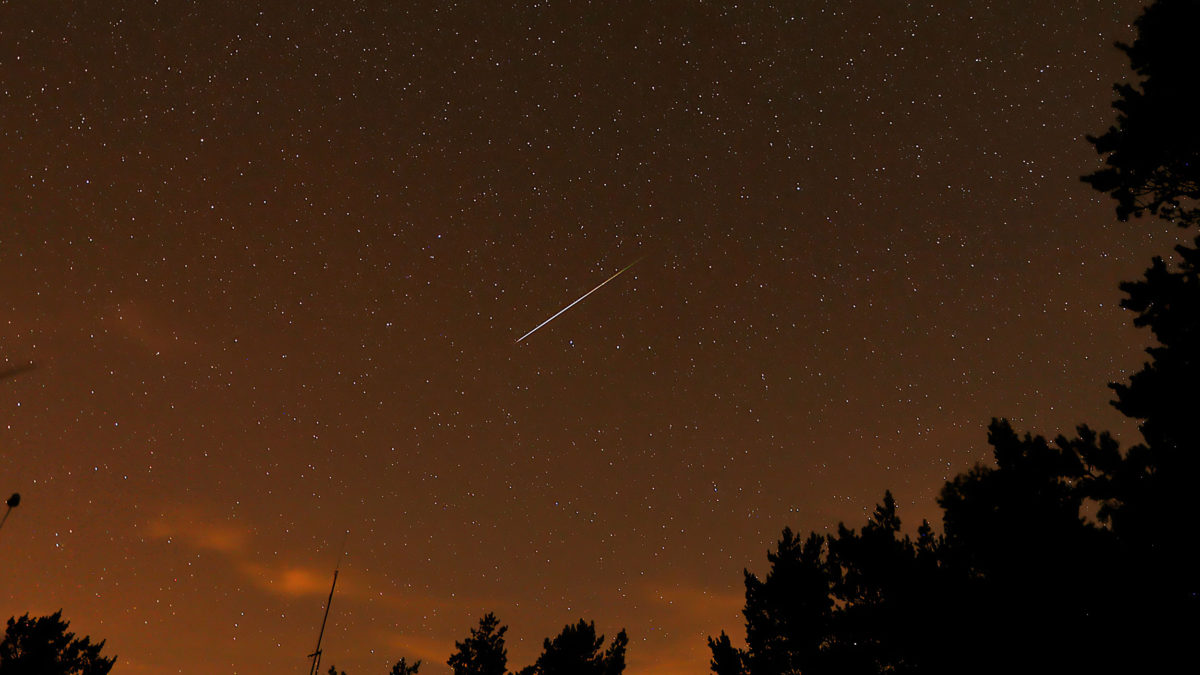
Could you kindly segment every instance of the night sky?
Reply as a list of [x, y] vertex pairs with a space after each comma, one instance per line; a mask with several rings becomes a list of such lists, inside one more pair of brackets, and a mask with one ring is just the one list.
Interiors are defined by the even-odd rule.
[[[24, 497], [0, 533], [0, 618], [57, 611], [119, 658], [114, 674], [306, 672], [339, 550], [345, 549], [323, 657], [354, 675], [382, 674], [399, 656], [424, 659], [423, 674], [444, 675], [447, 656], [487, 610], [509, 625], [510, 667], [532, 663], [545, 637], [584, 617], [606, 635], [629, 630], [629, 675], [706, 673], [708, 634], [742, 635], [742, 568], [761, 571], [784, 525], [802, 531], [858, 526], [890, 487], [908, 531], [939, 513], [934, 500], [944, 480], [989, 457], [984, 427], [993, 415], [1047, 435], [1087, 422], [1133, 442], [1136, 430], [1109, 407], [1106, 384], [1139, 367], [1148, 336], [1131, 327], [1117, 290], [1178, 236], [1160, 224], [1116, 224], [1111, 204], [1077, 179], [1100, 164], [1084, 137], [1110, 124], [1111, 85], [1128, 71], [1113, 41], [1130, 39], [1141, 0], [1057, 2], [472, 2], [0, 2], [0, 370], [36, 362], [36, 369], [0, 381], [0, 491]], [[521, 342], [520, 336], [635, 260], [634, 266]]]

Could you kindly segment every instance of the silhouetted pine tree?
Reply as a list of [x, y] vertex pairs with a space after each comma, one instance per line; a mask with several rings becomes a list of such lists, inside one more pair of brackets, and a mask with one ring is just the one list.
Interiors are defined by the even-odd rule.
[[573, 625], [569, 624], [552, 640], [548, 638], [544, 640], [543, 652], [534, 664], [520, 671], [521, 675], [621, 675], [625, 667], [625, 655], [628, 639], [624, 630], [620, 631], [608, 647], [604, 650], [604, 636], [596, 634], [594, 623], [581, 620]]
[[508, 626], [499, 626], [499, 620], [490, 612], [480, 619], [479, 627], [471, 629], [469, 637], [462, 642], [456, 642], [456, 652], [450, 656], [447, 662], [455, 675], [505, 675], [507, 666], [507, 653], [504, 636]]
[[824, 644], [824, 663], [832, 672], [917, 672], [930, 665], [929, 634], [933, 624], [929, 609], [937, 604], [936, 559], [926, 554], [925, 548], [934, 544], [928, 523], [922, 523], [917, 544], [900, 532], [901, 523], [893, 497], [888, 491], [867, 524], [858, 533], [839, 524], [837, 536], [828, 538], [829, 564], [833, 571], [832, 595], [834, 602], [830, 633]]
[[746, 621], [747, 653], [743, 659], [749, 673], [772, 672], [795, 672], [813, 667], [820, 655], [819, 649], [829, 631], [833, 603], [829, 593], [833, 581], [830, 567], [825, 558], [825, 540], [814, 533], [802, 541], [789, 529], [785, 529], [774, 553], [767, 553], [771, 568], [762, 582], [750, 571], [745, 571], [746, 605], [743, 611]]

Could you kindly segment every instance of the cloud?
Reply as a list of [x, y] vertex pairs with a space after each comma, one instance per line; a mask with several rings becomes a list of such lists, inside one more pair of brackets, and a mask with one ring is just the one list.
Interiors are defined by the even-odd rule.
[[[146, 522], [145, 531], [153, 539], [175, 543], [197, 550], [215, 553], [234, 569], [239, 577], [261, 591], [283, 598], [324, 597], [329, 593], [333, 571], [328, 563], [318, 565], [296, 562], [295, 557], [279, 554], [261, 555], [263, 547], [256, 542], [257, 528], [243, 518], [215, 517], [196, 509], [176, 508]], [[361, 567], [350, 567], [348, 558], [342, 564], [342, 572], [337, 583], [338, 599], [368, 600], [411, 613], [419, 607], [439, 606], [445, 608], [468, 604], [466, 600], [418, 594], [410, 588], [402, 591], [386, 578]]]
[[195, 513], [178, 512], [169, 516], [161, 515], [147, 524], [148, 534], [153, 538], [171, 541], [177, 540], [194, 548], [213, 551], [233, 556], [244, 555], [247, 549], [250, 533], [246, 527], [228, 521], [206, 520]]
[[[254, 529], [243, 521], [207, 517], [195, 510], [180, 509], [167, 514], [163, 514], [147, 523], [146, 530], [151, 538], [171, 542], [177, 542], [194, 549], [215, 552], [233, 566], [244, 579], [263, 591], [289, 598], [326, 595], [329, 591], [332, 571], [324, 567], [309, 566], [280, 561], [263, 561], [256, 556], [252, 542]], [[339, 596], [362, 595], [363, 584], [341, 579], [339, 586]]]
[[[260, 589], [276, 594], [289, 597], [322, 596], [329, 592], [331, 581], [331, 572], [327, 569], [320, 569], [283, 563], [269, 565], [246, 561], [239, 565], [239, 570]], [[357, 585], [344, 580], [340, 586], [342, 596], [357, 595]]]

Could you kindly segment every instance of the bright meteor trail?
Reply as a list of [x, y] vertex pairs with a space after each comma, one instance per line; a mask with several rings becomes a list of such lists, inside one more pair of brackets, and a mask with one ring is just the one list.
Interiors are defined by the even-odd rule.
[[640, 258], [620, 270], [574, 301], [566, 306], [550, 317], [516, 340], [517, 344], [571, 308], [633, 266], [639, 262]]

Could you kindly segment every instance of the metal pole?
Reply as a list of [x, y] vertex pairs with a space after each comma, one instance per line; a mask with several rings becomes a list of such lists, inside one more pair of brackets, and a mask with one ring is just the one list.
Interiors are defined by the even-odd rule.
[[331, 590], [326, 605], [323, 619], [315, 651], [308, 656], [314, 660], [310, 670], [310, 675], [318, 675], [321, 656], [321, 643], [329, 613], [338, 575], [338, 569], [335, 568]]

